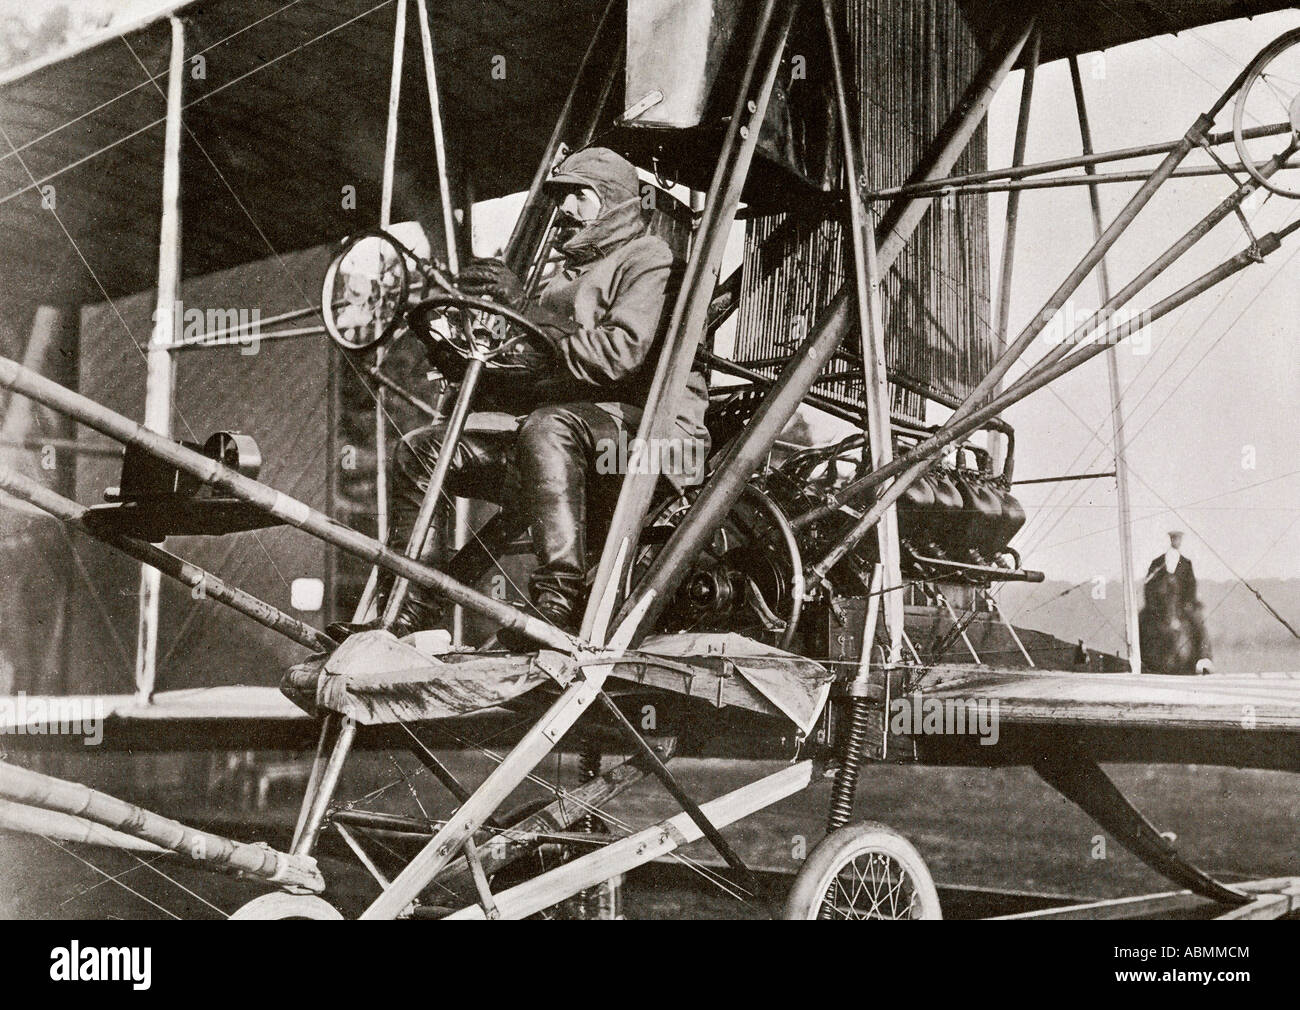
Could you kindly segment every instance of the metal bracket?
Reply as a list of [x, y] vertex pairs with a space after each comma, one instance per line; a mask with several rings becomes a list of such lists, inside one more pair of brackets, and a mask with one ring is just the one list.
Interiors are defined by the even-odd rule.
[[568, 687], [578, 674], [568, 656], [549, 650], [541, 650], [537, 654], [533, 662], [538, 669], [561, 687]]
[[663, 101], [664, 96], [661, 90], [654, 89], [628, 108], [617, 118], [620, 125], [626, 125]]

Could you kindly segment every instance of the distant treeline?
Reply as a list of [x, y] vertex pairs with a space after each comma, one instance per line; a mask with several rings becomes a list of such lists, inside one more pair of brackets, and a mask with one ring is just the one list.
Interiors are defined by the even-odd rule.
[[[1009, 583], [997, 595], [1006, 614], [1017, 625], [1041, 630], [1069, 640], [1083, 639], [1090, 648], [1120, 652], [1123, 641], [1123, 597], [1117, 582], [1107, 582], [1102, 599], [1091, 581], [1067, 593], [1071, 582], [1049, 581], [1041, 584]], [[1295, 648], [1300, 658], [1300, 643], [1281, 625], [1241, 582], [1200, 581], [1199, 594], [1217, 655], [1227, 650], [1267, 649], [1271, 651]], [[1250, 581], [1269, 603], [1294, 626], [1300, 629], [1300, 579], [1262, 579]]]

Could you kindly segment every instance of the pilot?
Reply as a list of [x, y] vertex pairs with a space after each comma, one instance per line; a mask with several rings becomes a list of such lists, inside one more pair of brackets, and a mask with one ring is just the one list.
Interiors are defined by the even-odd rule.
[[[521, 281], [498, 259], [473, 260], [460, 272], [456, 284], [462, 291], [515, 307], [542, 329], [553, 354], [549, 361], [536, 360], [530, 389], [511, 391], [522, 417], [516, 432], [474, 432], [463, 437], [446, 484], [450, 494], [493, 501], [528, 523], [538, 564], [528, 585], [532, 604], [538, 615], [564, 630], [577, 630], [586, 593], [589, 525], [608, 524], [623, 475], [600, 461], [625, 460], [628, 452], [615, 451], [634, 439], [670, 312], [665, 310], [675, 263], [667, 243], [647, 231], [637, 173], [632, 164], [611, 150], [594, 146], [569, 155], [543, 184], [557, 208], [561, 265], [530, 300], [521, 299]], [[393, 467], [393, 544], [405, 545], [440, 447], [440, 426], [430, 426], [410, 433], [396, 450]], [[680, 472], [660, 472], [680, 486], [700, 482], [709, 439], [703, 421], [708, 392], [702, 372], [693, 372], [676, 413], [675, 435], [683, 444], [662, 456]], [[432, 595], [413, 586], [395, 629], [399, 633], [433, 626], [439, 616]], [[492, 559], [481, 541], [472, 540], [468, 555], [479, 554], [479, 571], [453, 561], [446, 570], [466, 581], [481, 575]]]

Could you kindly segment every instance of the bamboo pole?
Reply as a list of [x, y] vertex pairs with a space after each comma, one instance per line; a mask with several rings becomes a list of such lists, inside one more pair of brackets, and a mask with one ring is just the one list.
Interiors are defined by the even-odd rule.
[[[1008, 194], [998, 297], [995, 307], [994, 331], [997, 336], [999, 350], [1005, 346], [1009, 322], [1009, 311], [1020, 198], [1018, 190]], [[1041, 29], [1035, 29], [1026, 59], [1012, 160], [1013, 168], [1021, 167], [1024, 163], [1037, 66], [1041, 55]]]
[[[168, 345], [175, 344], [181, 274], [181, 156], [185, 46], [185, 29], [180, 17], [170, 16], [171, 42], [165, 122], [158, 279], [154, 324], [146, 353], [144, 424], [163, 436], [170, 436], [175, 367]], [[161, 598], [161, 575], [155, 568], [143, 567], [140, 574], [135, 678], [137, 698], [146, 703], [151, 700], [156, 680], [157, 649]]]
[[[872, 191], [865, 194], [868, 201], [889, 200], [904, 196], [937, 196], [944, 190], [1003, 180], [1022, 180], [1034, 175], [1168, 153], [1176, 148], [1181, 141], [1172, 141], [1136, 146], [1081, 156], [1074, 156], [1015, 167], [988, 170], [941, 178]], [[1289, 122], [1256, 127], [1243, 130], [1243, 139], [1255, 139], [1292, 133], [1293, 129]], [[1235, 142], [1232, 131], [1207, 134], [1206, 142], [1211, 148]]]
[[[422, 558], [435, 537], [434, 520], [457, 447], [470, 413], [470, 406], [486, 363], [482, 359], [473, 358], [469, 362], [452, 410], [447, 419], [442, 438], [442, 447], [430, 477], [406, 547], [406, 556], [414, 561]], [[392, 628], [399, 616], [409, 591], [409, 580], [399, 577], [392, 586], [382, 616], [382, 627]]]
[[[423, 63], [429, 102], [434, 145], [435, 165], [438, 179], [447, 267], [453, 276], [459, 273], [459, 252], [444, 133], [437, 81], [436, 62], [431, 23], [427, 0], [417, 0], [417, 17], [420, 27]], [[456, 498], [453, 505], [454, 525], [452, 536], [452, 550], [457, 551], [464, 545], [468, 531], [468, 508], [465, 499]], [[452, 617], [452, 643], [458, 646], [463, 643], [463, 609], [455, 606]], [[464, 208], [468, 234], [471, 205]], [[444, 438], [445, 444], [455, 447], [455, 440]]]
[[459, 272], [459, 258], [453, 205], [449, 180], [449, 172], [439, 97], [436, 69], [436, 60], [427, 0], [417, 0], [417, 16], [420, 30], [424, 71], [429, 102], [434, 145], [435, 167], [438, 181], [444, 239], [448, 267], [453, 276]]
[[407, 0], [397, 0], [394, 28], [393, 48], [390, 69], [390, 87], [387, 108], [385, 143], [382, 166], [381, 189], [380, 227], [385, 229], [391, 223], [395, 181], [395, 166], [399, 127], [399, 117], [407, 17]]
[[[399, 134], [399, 118], [407, 17], [407, 0], [397, 0], [392, 57], [381, 187], [380, 228], [385, 230], [392, 224], [392, 206], [394, 197], [396, 153]], [[374, 393], [376, 508], [376, 536], [379, 541], [387, 543], [389, 530], [388, 450], [387, 428], [388, 418], [386, 388], [382, 385]], [[375, 367], [382, 368], [385, 349], [381, 346], [375, 350]]]
[[144, 840], [162, 848], [223, 869], [239, 872], [295, 890], [319, 894], [324, 890], [324, 881], [314, 859], [282, 853], [267, 846], [237, 842], [215, 834], [190, 828], [178, 822], [80, 784], [63, 780], [0, 761], [0, 797], [17, 803], [79, 818]]
[[569, 654], [578, 650], [577, 641], [548, 624], [466, 586], [435, 569], [408, 558], [299, 501], [145, 428], [141, 425], [6, 358], [0, 357], [0, 384], [44, 404], [101, 433], [127, 445], [133, 445], [212, 486], [245, 501], [339, 549], [391, 571], [548, 646]]
[[239, 588], [228, 585], [216, 575], [153, 545], [125, 535], [102, 535], [82, 523], [88, 509], [10, 468], [0, 465], [0, 490], [29, 503], [64, 523], [76, 526], [81, 532], [190, 587], [298, 643], [315, 651], [330, 651], [337, 645], [328, 636]]
[[[1091, 176], [1063, 176], [953, 186], [942, 192], [956, 196], [986, 195], [999, 192], [1016, 193], [1034, 190], [1046, 190], [1112, 184], [1145, 182], [1151, 171], [1136, 171], [1099, 173]], [[1245, 173], [1245, 166], [1238, 162], [1229, 162], [1222, 166], [1216, 165], [1183, 166], [1171, 173], [1170, 179], [1198, 179]], [[1289, 170], [1300, 169], [1300, 164], [1289, 164], [1282, 167]], [[941, 195], [937, 192], [930, 196], [935, 197]]]
[[158, 845], [75, 816], [0, 799], [0, 830], [36, 835], [58, 841], [105, 846], [145, 854], [159, 854], [171, 851]]
[[[1126, 440], [1117, 346], [1112, 345], [1106, 355], [1108, 383], [1110, 398], [1120, 549], [1122, 590], [1124, 602], [1127, 654], [1132, 673], [1141, 673], [1139, 615], [1135, 576], [1131, 504], [1125, 445]], [[1070, 56], [1069, 65], [1078, 118], [1083, 154], [1087, 155], [1093, 152], [1092, 138], [1083, 86], [1077, 56]], [[1106, 305], [1112, 296], [1107, 262], [1103, 256], [1096, 269], [1100, 303]], [[1092, 184], [1089, 188], [1090, 206], [1095, 237], [1103, 231], [1103, 218], [1098, 187]], [[1096, 167], [1087, 166], [1084, 174], [1096, 175]]]

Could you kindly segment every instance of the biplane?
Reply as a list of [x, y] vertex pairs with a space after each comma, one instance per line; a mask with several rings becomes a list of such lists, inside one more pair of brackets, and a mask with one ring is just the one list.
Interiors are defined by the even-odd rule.
[[[826, 778], [832, 783], [826, 834], [800, 869], [779, 912], [787, 918], [939, 918], [939, 896], [921, 855], [901, 834], [854, 812], [856, 784], [876, 760], [1032, 769], [1182, 891], [1148, 900], [1147, 911], [1203, 904], [1221, 918], [1280, 917], [1297, 909], [1300, 877], [1227, 884], [1194, 865], [1132, 805], [1101, 768], [1103, 762], [1175, 762], [1300, 771], [1300, 676], [1215, 674], [1193, 680], [1141, 672], [1133, 657], [1097, 657], [1080, 670], [1069, 647], [1011, 626], [988, 590], [1001, 582], [1042, 580], [1011, 546], [1026, 517], [1012, 490], [1015, 432], [1000, 416], [1012, 405], [1276, 252], [1300, 224], [1257, 235], [1242, 209], [1256, 193], [1300, 197], [1291, 161], [1300, 143], [1300, 27], [1268, 45], [1176, 139], [1113, 151], [1091, 150], [1079, 83], [1080, 53], [1289, 5], [1267, 1], [996, 3], [991, 0], [643, 0], [541, 5], [522, 15], [502, 3], [432, 18], [425, 0], [392, 4], [303, 3], [242, 22], [231, 3], [176, 3], [88, 40], [78, 55], [122, 37], [169, 61], [147, 84], [165, 100], [160, 272], [142, 423], [17, 361], [0, 358], [0, 385], [126, 447], [110, 501], [88, 507], [10, 465], [0, 469], [0, 489], [143, 565], [137, 694], [112, 698], [105, 734], [125, 746], [201, 733], [207, 747], [315, 738], [316, 750], [291, 845], [284, 851], [218, 836], [15, 763], [0, 763], [0, 827], [188, 859], [268, 884], [235, 918], [341, 918], [316, 859], [322, 838], [337, 835], [379, 888], [361, 918], [524, 918], [564, 905], [609, 911], [608, 882], [703, 838], [715, 848], [741, 894], [760, 890], [722, 829]], [[349, 72], [374, 78], [378, 11], [396, 12], [378, 225], [344, 229], [334, 208], [276, 224], [286, 249], [345, 234], [322, 269], [310, 338], [330, 347], [339, 371], [372, 379], [376, 393], [445, 422], [445, 441], [408, 543], [385, 537], [383, 420], [375, 425], [379, 520], [372, 534], [262, 480], [258, 442], [236, 431], [185, 442], [172, 437], [173, 356], [180, 342], [181, 147], [214, 137], [248, 110], [232, 103], [243, 74], [197, 79], [192, 61], [239, 34], [284, 38], [286, 55], [357, 24], [370, 33], [302, 113], [303, 151], [283, 119], [243, 156], [293, 175], [308, 158], [329, 161], [328, 128], [350, 121]], [[445, 490], [448, 464], [487, 383], [515, 382], [520, 352], [542, 339], [525, 312], [457, 288], [464, 234], [452, 209], [477, 174], [480, 195], [508, 192], [525, 155], [531, 180], [503, 258], [531, 290], [554, 268], [555, 214], [542, 185], [566, 153], [597, 143], [621, 151], [642, 170], [645, 214], [682, 266], [640, 426], [590, 581], [580, 630], [565, 632], [458, 573], [465, 552], [528, 557], [527, 537], [497, 544]], [[1138, 184], [1056, 290], [1020, 333], [1005, 333], [1010, 251], [1004, 257], [1000, 333], [989, 322], [989, 269], [969, 248], [987, 242], [987, 193], [1076, 182], [1081, 167], [1092, 190], [1117, 180]], [[171, 537], [233, 537], [288, 526], [371, 568], [353, 594], [352, 622], [375, 627], [335, 637], [159, 545]], [[155, 692], [159, 572], [295, 645], [279, 689], [236, 685]], [[1223, 201], [1012, 382], [1007, 375], [1168, 180], [1195, 172], [1231, 183]], [[988, 167], [982, 125], [995, 92], [1015, 69], [1025, 71], [1022, 134], [1037, 66], [1068, 59], [1079, 93], [1085, 152], [1064, 162]], [[455, 803], [440, 819], [383, 811], [339, 794], [348, 760], [362, 747], [409, 749]], [[421, 186], [440, 212], [428, 232], [393, 222], [406, 35], [418, 38], [430, 114]], [[644, 455], [670, 438], [674, 406], [693, 368], [709, 373], [711, 449], [702, 486], [670, 489]], [[513, 106], [468, 119], [454, 107], [476, 108], [468, 56], [516, 51], [490, 25], [517, 38], [530, 27], [556, 43]], [[788, 758], [779, 770], [702, 803], [672, 773], [671, 756], [686, 752]], [[1125, 308], [1223, 221], [1244, 225], [1240, 252], [1132, 316]], [[682, 812], [638, 830], [603, 814], [610, 799], [653, 778]], [[408, 586], [431, 590], [457, 609], [452, 625], [399, 638], [389, 629]], [[582, 780], [529, 805], [511, 799], [559, 751], [580, 756]], [[71, 82], [69, 63], [49, 59], [8, 78], [6, 106]], [[827, 444], [787, 445], [782, 436], [801, 407], [839, 418], [850, 430]], [[437, 756], [447, 742], [491, 753], [495, 768], [471, 790]], [[40, 137], [11, 145], [34, 222], [54, 169], [29, 171]], [[204, 270], [247, 256], [202, 213]], [[943, 730], [943, 717], [996, 715], [997, 738]], [[942, 714], [935, 730], [889, 718], [901, 699]], [[736, 221], [746, 226], [743, 264], [723, 278], [724, 252]], [[381, 613], [376, 588], [381, 570], [398, 580]], [[134, 231], [123, 240], [123, 274], [137, 268]], [[1054, 907], [1034, 918], [1118, 912]], [[238, 325], [195, 343], [238, 342]], [[1098, 170], [1117, 161], [1140, 163], [1128, 174]], [[659, 713], [651, 732], [637, 716], [649, 704]], [[443, 120], [457, 122], [457, 155]], [[14, 257], [42, 255], [35, 239]], [[949, 412], [929, 424], [927, 403]], [[557, 65], [573, 73], [557, 92]]]

